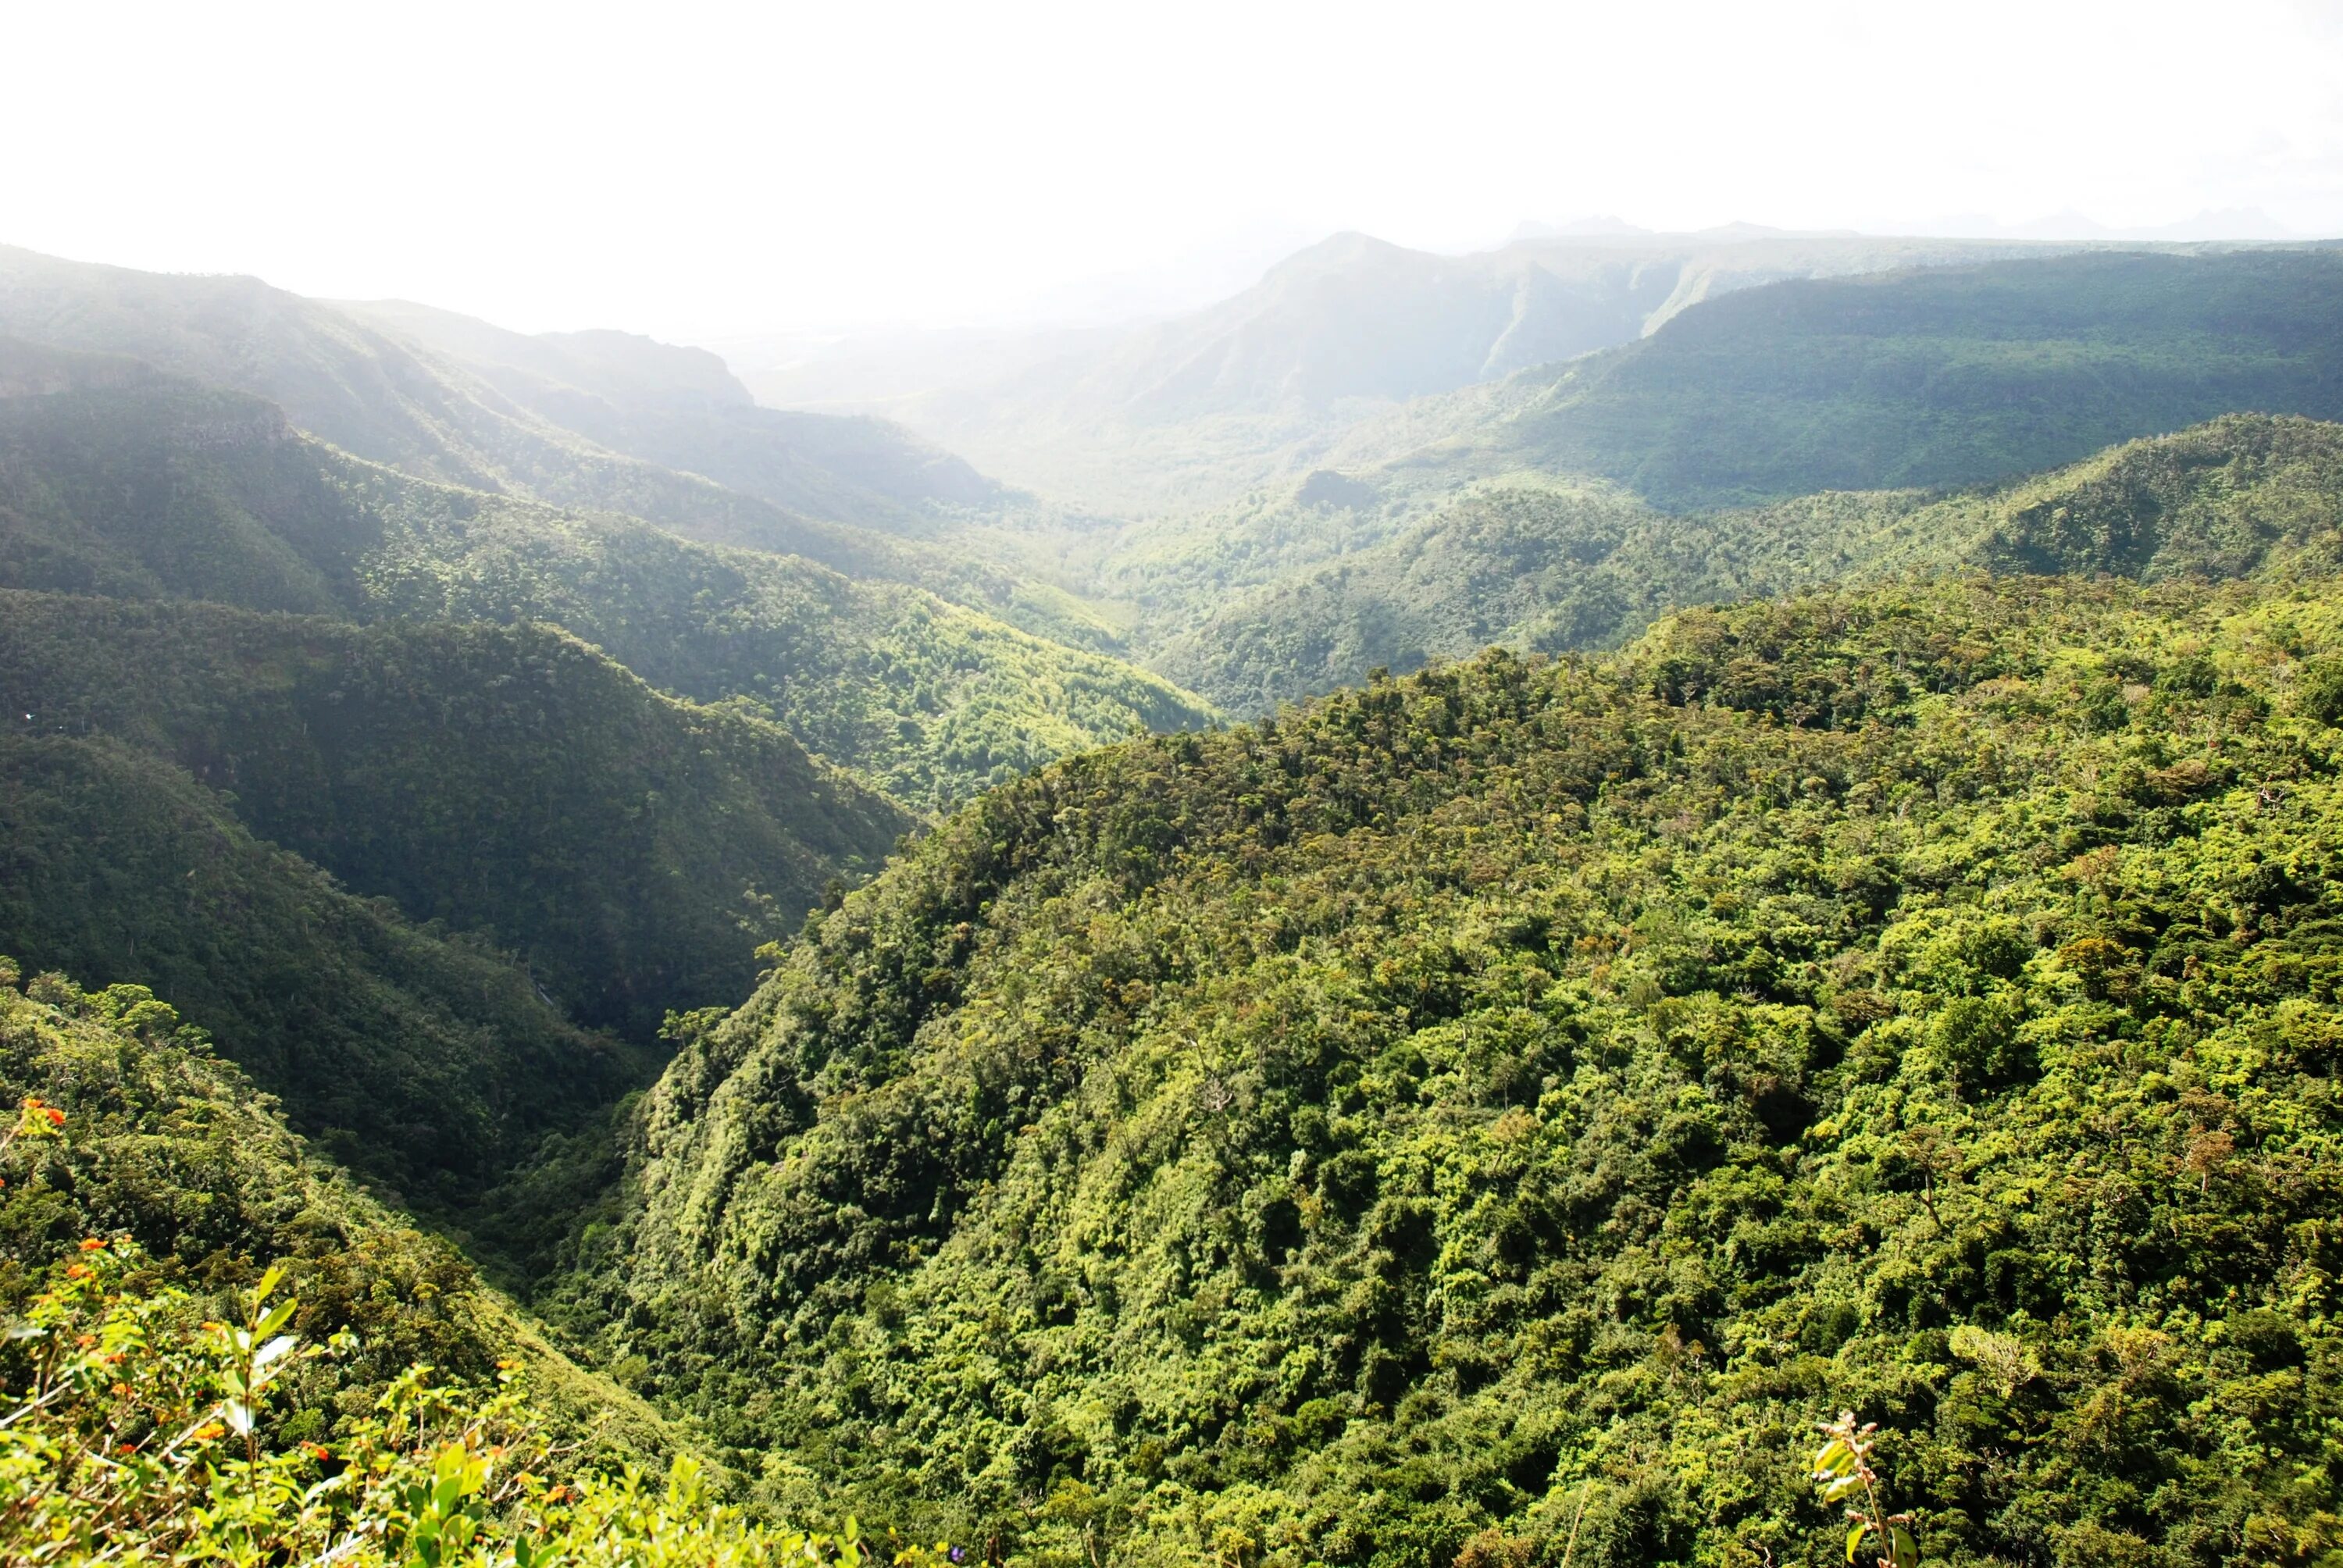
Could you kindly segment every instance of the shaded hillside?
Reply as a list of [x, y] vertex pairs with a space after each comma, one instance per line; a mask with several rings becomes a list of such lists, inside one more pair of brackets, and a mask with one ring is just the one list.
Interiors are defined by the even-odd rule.
[[716, 356], [704, 349], [665, 345], [641, 336], [608, 331], [523, 335], [450, 312], [402, 301], [344, 303], [337, 308], [460, 367], [529, 413], [617, 452], [693, 474], [808, 516], [874, 527], [930, 531], [937, 522], [928, 504], [978, 508], [1001, 500], [1000, 487], [950, 454], [881, 419], [787, 412], [760, 407]]
[[1671, 510], [1737, 505], [1824, 490], [1969, 485], [2073, 462], [2106, 446], [2242, 411], [2336, 418], [2343, 408], [2343, 255], [2319, 250], [2261, 250], [2197, 255], [2097, 254], [1781, 284], [1736, 293], [1683, 313], [1644, 341], [1555, 370], [1537, 370], [1376, 431], [1343, 465], [1377, 454], [1448, 471], [1492, 474], [1512, 467], [1604, 477]]
[[454, 1211], [535, 1148], [546, 1133], [580, 1127], [656, 1070], [655, 1055], [578, 1029], [539, 997], [522, 969], [493, 950], [417, 930], [387, 901], [357, 898], [295, 854], [256, 839], [217, 795], [170, 764], [108, 739], [0, 738], [0, 945], [34, 970], [60, 970], [102, 984], [139, 983], [168, 996], [262, 1087], [281, 1099], [291, 1123], [339, 1161], [437, 1211]]
[[0, 399], [0, 584], [56, 591], [129, 597], [205, 597], [251, 608], [335, 612], [353, 617], [553, 621], [596, 644], [657, 687], [705, 701], [739, 697], [820, 751], [917, 805], [963, 797], [987, 783], [1138, 728], [1177, 728], [1208, 717], [1187, 694], [1115, 659], [1048, 642], [902, 584], [859, 583], [800, 559], [699, 545], [628, 518], [578, 512], [420, 481], [347, 457], [293, 431], [270, 406], [121, 362], [0, 343], [0, 387], [26, 389]]
[[535, 984], [572, 1017], [650, 1040], [665, 1013], [737, 998], [755, 978], [754, 948], [789, 932], [831, 880], [868, 874], [914, 819], [893, 803], [811, 759], [788, 734], [754, 718], [663, 699], [595, 651], [550, 628], [391, 623], [372, 628], [196, 606], [142, 604], [0, 591], [0, 698], [20, 734], [111, 735], [173, 761], [224, 796], [250, 831], [326, 869], [357, 894], [391, 899], [408, 917], [476, 933], [526, 958]]
[[1167, 1563], [1239, 1549], [1274, 1561], [1423, 1564], [1574, 1562], [1842, 1561], [1812, 1497], [1812, 1423], [1844, 1407], [1885, 1423], [1884, 1484], [1938, 1563], [2227, 1560], [2241, 1537], [2315, 1540], [2338, 1503], [2319, 1457], [2338, 1387], [2328, 1221], [2343, 1193], [2332, 1002], [2343, 980], [2342, 598], [2331, 579], [2280, 591], [2016, 578], [1884, 589], [1682, 616], [1621, 657], [1533, 664], [1505, 655], [1338, 697], [1252, 729], [1146, 740], [1073, 760], [984, 798], [809, 930], [749, 1004], [681, 1055], [647, 1107], [632, 1225], [588, 1249], [610, 1300], [612, 1348], [646, 1358], [649, 1391], [746, 1451], [792, 1454], [776, 1489], [844, 1487], [860, 1510], [1017, 1550]]
[[[65, 261], [0, 246], [0, 333], [60, 349], [126, 354], [213, 387], [251, 393], [281, 407], [295, 426], [357, 456], [426, 479], [570, 507], [634, 515], [701, 540], [805, 557], [856, 578], [919, 584], [1040, 632], [1086, 646], [1111, 646], [1112, 632], [1072, 599], [969, 551], [890, 535], [991, 490], [971, 469], [903, 432], [873, 421], [757, 411], [709, 356], [617, 333], [574, 334], [552, 345], [418, 307], [379, 322], [244, 277], [156, 274]], [[449, 323], [513, 353], [436, 352], [397, 328]], [[708, 471], [719, 467], [755, 485], [733, 489]]]
[[[1169, 675], [1232, 710], [1259, 711], [1282, 699], [1359, 683], [1377, 665], [1403, 671], [1499, 643], [1544, 651], [1616, 646], [1673, 608], [1777, 593], [1833, 579], [1963, 569], [2147, 578], [2328, 572], [2343, 566], [2343, 427], [2305, 419], [2232, 416], [2172, 437], [2126, 444], [2087, 462], [2013, 486], [1933, 499], [1917, 492], [1828, 493], [1744, 511], [1680, 515], [1659, 512], [1614, 489], [1501, 482], [1469, 493], [1386, 542], [1340, 553], [1324, 543], [1365, 528], [1347, 511], [1318, 519], [1315, 530], [1260, 538], [1297, 558], [1336, 556], [1340, 563], [1280, 578], [1235, 551], [1165, 567], [1169, 620], [1182, 600], [1212, 607], [1210, 614], [1163, 640], [1156, 662]], [[1214, 603], [1214, 572], [1270, 577], [1272, 586]]]

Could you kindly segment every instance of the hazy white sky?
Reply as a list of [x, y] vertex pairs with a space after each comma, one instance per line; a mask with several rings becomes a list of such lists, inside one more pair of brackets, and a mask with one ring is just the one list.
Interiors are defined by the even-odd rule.
[[1793, 226], [1909, 227], [1956, 212], [2017, 221], [2070, 206], [2117, 226], [2167, 222], [2208, 208], [2258, 207], [2297, 231], [2343, 234], [2343, 0], [1891, 0], [1875, 4], [1350, 3], [1013, 4], [442, 4], [423, 0], [156, 5], [0, 0], [0, 242], [150, 268], [249, 271], [312, 295], [417, 297], [530, 329], [611, 324], [676, 337], [759, 327], [1008, 321], [1123, 300], [1218, 293], [1297, 244], [1344, 227], [1446, 250], [1497, 242], [1520, 220], [1611, 212], [1652, 227], [1694, 227], [1739, 217]]

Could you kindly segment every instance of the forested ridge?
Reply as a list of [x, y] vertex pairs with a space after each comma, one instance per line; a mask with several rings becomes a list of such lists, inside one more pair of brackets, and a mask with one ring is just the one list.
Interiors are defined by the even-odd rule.
[[1709, 300], [1630, 345], [1455, 394], [1450, 406], [1360, 433], [1354, 452], [1489, 473], [1521, 467], [1610, 478], [1669, 510], [1754, 504], [1823, 490], [1964, 486], [2071, 463], [2120, 441], [2247, 410], [2333, 418], [2343, 412], [2335, 331], [2343, 255], [2310, 246], [2169, 255], [2121, 252], [1883, 271], [1853, 277], [1794, 279]]
[[693, 1041], [647, 1103], [626, 1224], [586, 1238], [584, 1293], [605, 1292], [612, 1364], [737, 1452], [790, 1455], [768, 1483], [783, 1504], [830, 1493], [1034, 1560], [1496, 1563], [1558, 1560], [1583, 1497], [1576, 1561], [1828, 1562], [1839, 1553], [1807, 1498], [1810, 1423], [1843, 1405], [1889, 1425], [1888, 1480], [1941, 1561], [2279, 1562], [2331, 1549], [2335, 1501], [2321, 1460], [2336, 1397], [2329, 1311], [2337, 719], [2343, 717], [2343, 604], [2334, 590], [2010, 579], [1839, 593], [1678, 616], [1620, 657], [1531, 663], [1504, 654], [1347, 694], [1227, 735], [1148, 739], [1070, 761], [983, 799], [811, 928], [745, 1009]]
[[911, 587], [854, 580], [798, 558], [699, 544], [628, 517], [558, 510], [535, 502], [429, 483], [353, 459], [293, 429], [272, 406], [125, 362], [0, 341], [0, 383], [23, 390], [0, 399], [0, 585], [111, 597], [203, 598], [248, 608], [383, 618], [555, 622], [601, 648], [657, 687], [703, 701], [737, 699], [916, 807], [948, 802], [1023, 769], [1142, 726], [1166, 728], [1202, 721], [1209, 711], [1187, 694], [1111, 658], [1042, 639]]
[[358, 626], [317, 618], [255, 615], [208, 605], [128, 602], [0, 591], [0, 689], [20, 736], [110, 736], [174, 762], [222, 797], [253, 834], [310, 859], [354, 891], [525, 956], [535, 983], [576, 1018], [649, 1040], [665, 1014], [734, 997], [754, 978], [753, 949], [788, 934], [831, 880], [873, 870], [916, 819], [891, 801], [808, 756], [785, 731], [741, 711], [699, 708], [653, 692], [624, 668], [553, 628], [398, 622]]
[[[1672, 605], [1787, 591], [1897, 564], [1939, 570], [1961, 559], [1951, 541], [1898, 529], [1909, 512], [1954, 496], [1988, 497], [2023, 477], [2092, 464], [2107, 448], [2241, 415], [2343, 417], [2334, 317], [2343, 259], [2328, 247], [2211, 249], [2194, 253], [2105, 251], [1792, 278], [1684, 304], [1640, 339], [1349, 418], [1330, 439], [1288, 455], [1286, 472], [1209, 508], [1167, 503], [1094, 549], [1090, 591], [1131, 604], [1130, 642], [1156, 669], [1241, 712], [1359, 681], [1369, 668], [1463, 656], [1494, 639], [1545, 649], [1614, 646]], [[1212, 449], [1209, 429], [1182, 429], [1171, 450]], [[1915, 527], [1973, 521], [1936, 514]]]
[[388, 900], [357, 898], [310, 862], [253, 836], [217, 795], [167, 762], [105, 737], [0, 738], [0, 925], [29, 962], [159, 990], [220, 1041], [222, 1051], [282, 1101], [297, 1131], [404, 1202], [444, 1220], [539, 1148], [546, 1135], [589, 1124], [659, 1070], [657, 1047], [582, 1029], [544, 1000], [521, 965], [487, 943], [417, 928]]
[[[1336, 562], [1213, 605], [1206, 618], [1164, 640], [1158, 662], [1179, 680], [1235, 711], [1264, 710], [1284, 697], [1360, 683], [1378, 665], [1402, 671], [1498, 643], [1541, 653], [1616, 647], [1673, 608], [1793, 591], [1822, 583], [1967, 569], [2151, 578], [2331, 572], [2339, 565], [2334, 519], [2343, 512], [2343, 426], [2304, 418], [2238, 414], [2174, 434], [2127, 443], [2054, 472], [1944, 495], [1918, 490], [1829, 492], [1757, 508], [1683, 514], [1661, 511], [1611, 486], [1516, 477], [1476, 487], [1396, 537], [1362, 549], [1323, 549]], [[1318, 538], [1333, 541], [1359, 526], [1348, 511], [1315, 519]], [[1308, 551], [1303, 529], [1282, 548]], [[1191, 562], [1181, 577], [1210, 569]]]

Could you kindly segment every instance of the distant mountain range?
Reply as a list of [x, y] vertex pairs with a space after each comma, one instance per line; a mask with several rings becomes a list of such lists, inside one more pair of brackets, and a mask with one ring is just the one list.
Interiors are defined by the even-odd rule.
[[[1716, 238], [1791, 235], [1855, 236], [1866, 233], [1891, 233], [1971, 239], [2016, 239], [2079, 242], [2110, 241], [2189, 242], [2283, 242], [2306, 238], [2257, 206], [2205, 209], [2187, 218], [2150, 225], [2107, 225], [2070, 207], [2032, 219], [2009, 223], [1981, 213], [1943, 215], [1889, 229], [1793, 231], [1739, 221], [1696, 232], [1701, 237]], [[1661, 232], [1629, 223], [1613, 214], [1550, 223], [1526, 219], [1515, 227], [1507, 243], [1544, 238], [1654, 237]]]
[[2077, 246], [2017, 239], [1884, 238], [1846, 233], [1803, 235], [1739, 224], [1692, 235], [1652, 235], [1628, 229], [1524, 236], [1498, 250], [1455, 257], [1410, 250], [1356, 234], [1339, 235], [1281, 262], [1255, 286], [1203, 311], [1131, 328], [1015, 337], [950, 335], [781, 352], [735, 340], [725, 350], [757, 397], [773, 405], [882, 412], [968, 456], [992, 473], [1075, 506], [1140, 515], [1223, 504], [1252, 487], [1322, 464], [1353, 426], [1410, 403], [1645, 337], [1699, 303], [1772, 283], [2056, 255]]
[[982, 552], [955, 548], [946, 538], [957, 521], [1017, 499], [907, 430], [870, 418], [789, 415], [759, 407], [711, 355], [615, 332], [529, 337], [425, 307], [385, 303], [346, 307], [300, 297], [250, 277], [148, 274], [0, 247], [0, 335], [58, 347], [127, 355], [209, 385], [249, 393], [279, 407], [291, 424], [353, 455], [425, 479], [580, 509], [628, 514], [692, 538], [803, 557], [860, 578], [917, 584], [1047, 635], [1106, 647], [1112, 634]]

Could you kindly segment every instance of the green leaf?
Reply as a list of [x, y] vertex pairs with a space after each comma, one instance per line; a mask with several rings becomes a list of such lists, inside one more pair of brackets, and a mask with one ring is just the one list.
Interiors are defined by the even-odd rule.
[[1889, 1556], [1895, 1568], [1916, 1568], [1920, 1559], [1916, 1542], [1910, 1533], [1902, 1526], [1891, 1526], [1889, 1533]]
[[297, 1348], [298, 1341], [292, 1335], [279, 1335], [260, 1347], [254, 1356], [252, 1365], [256, 1380]]
[[1845, 1560], [1851, 1564], [1855, 1561], [1858, 1549], [1868, 1528], [1867, 1524], [1858, 1522], [1849, 1528], [1845, 1540]]
[[272, 1265], [263, 1275], [251, 1292], [251, 1302], [256, 1309], [274, 1291], [284, 1276], [284, 1268], [280, 1265]]

